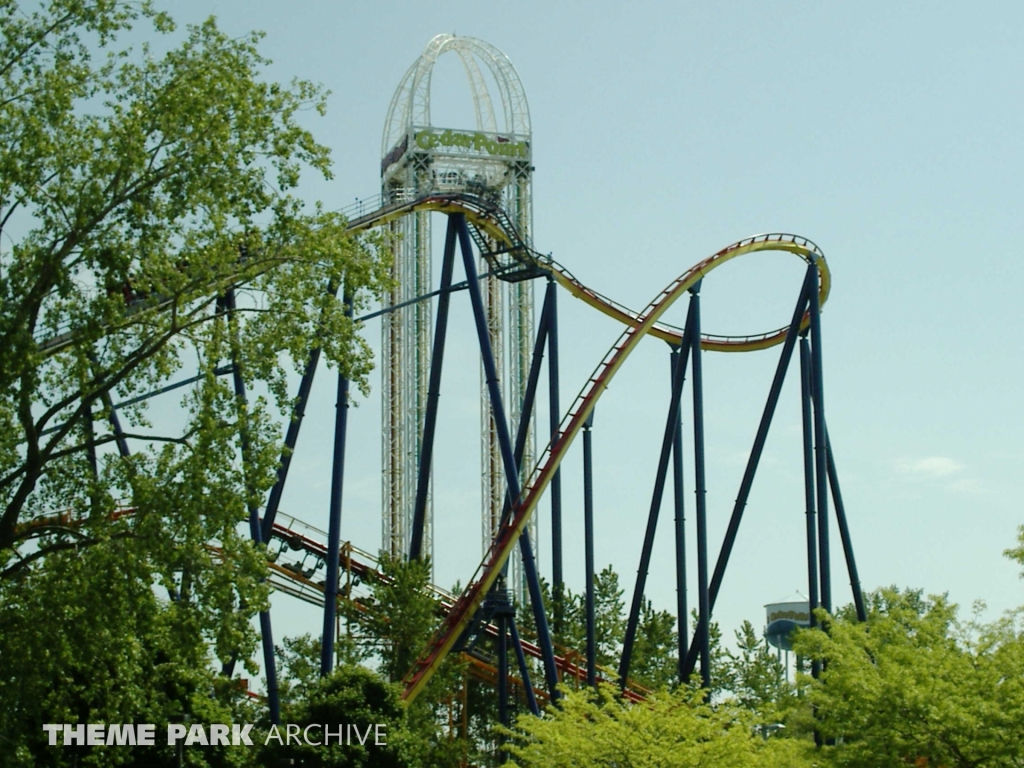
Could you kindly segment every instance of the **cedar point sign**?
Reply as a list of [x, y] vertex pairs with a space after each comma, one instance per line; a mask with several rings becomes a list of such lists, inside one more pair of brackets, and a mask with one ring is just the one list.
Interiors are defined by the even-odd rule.
[[516, 142], [504, 136], [490, 135], [480, 132], [468, 132], [448, 130], [438, 133], [434, 128], [416, 132], [415, 141], [418, 147], [425, 150], [441, 147], [459, 147], [494, 156], [529, 158], [529, 141]]

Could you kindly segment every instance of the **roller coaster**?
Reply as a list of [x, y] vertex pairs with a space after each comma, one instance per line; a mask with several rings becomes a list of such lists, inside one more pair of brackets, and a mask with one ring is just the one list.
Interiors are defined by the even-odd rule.
[[[519, 431], [514, 449], [508, 430], [498, 427], [512, 503], [492, 544], [463, 594], [457, 597], [434, 587], [442, 622], [432, 642], [405, 680], [404, 698], [416, 698], [447, 655], [464, 636], [500, 577], [516, 545], [521, 548], [534, 605], [539, 641], [536, 645], [517, 641], [520, 652], [542, 660], [549, 695], [564, 677], [584, 678], [588, 674], [553, 651], [526, 526], [575, 437], [586, 429], [595, 405], [631, 352], [646, 335], [666, 341], [676, 350], [673, 395], [640, 572], [646, 574], [668, 461], [678, 436], [679, 402], [688, 359], [692, 359], [695, 397], [694, 425], [702, 430], [700, 356], [703, 351], [748, 352], [783, 345], [782, 354], [727, 536], [712, 579], [708, 582], [701, 435], [697, 434], [697, 524], [700, 612], [694, 647], [680, 650], [681, 675], [688, 676], [699, 653], [704, 684], [710, 684], [706, 650], [708, 623], [789, 362], [799, 339], [807, 405], [814, 403], [814, 350], [810, 342], [820, 333], [820, 310], [830, 291], [830, 275], [824, 256], [814, 243], [800, 236], [778, 233], [751, 237], [728, 246], [689, 268], [661, 292], [639, 313], [585, 286], [554, 260], [527, 247], [497, 203], [470, 194], [429, 194], [417, 199], [390, 203], [350, 220], [353, 232], [383, 226], [399, 217], [422, 211], [440, 212], [448, 217], [433, 361], [430, 401], [437, 401], [450, 295], [456, 290], [469, 290], [482, 354], [493, 390], [495, 379], [473, 243], [492, 242], [498, 246], [481, 254], [494, 275], [547, 276], [548, 290], [538, 329], [523, 413], [528, 420], [534, 404], [544, 346], [551, 328], [555, 292], [559, 286], [596, 310], [622, 323], [626, 328], [596, 368], [561, 421], [553, 437], [521, 488], [518, 483], [523, 430]], [[808, 265], [791, 324], [759, 334], [731, 336], [703, 333], [700, 328], [699, 291], [702, 279], [720, 265], [740, 256], [769, 251], [793, 253]], [[348, 547], [334, 556], [327, 546], [282, 530], [270, 508], [263, 521], [273, 537], [293, 542], [325, 563], [347, 561], [346, 573], [364, 576], [373, 569], [371, 556]], [[820, 475], [832, 479], [842, 541], [855, 586], [859, 582], [827, 437], [817, 455], [825, 463]], [[299, 573], [274, 565], [276, 587], [322, 605], [326, 589], [315, 588]], [[815, 506], [825, 515], [828, 502], [816, 494], [808, 499], [808, 549], [827, 553], [827, 524], [814, 524]], [[619, 675], [622, 686], [634, 696], [642, 695], [628, 685], [629, 654], [635, 637], [638, 606], [644, 590], [643, 578], [636, 588]], [[688, 293], [691, 297], [686, 327], [680, 328], [659, 322], [672, 303]], [[436, 408], [427, 411], [421, 476], [429, 476]], [[828, 575], [810, 584], [811, 603], [831, 609]], [[466, 280], [457, 286], [453, 281], [456, 242], [461, 247]], [[500, 393], [491, 392], [496, 424], [506, 424]], [[422, 516], [413, 531], [412, 542], [422, 541]], [[806, 430], [815, 431], [824, 421], [807, 419]], [[502, 631], [488, 622], [486, 632], [493, 637]], [[827, 554], [819, 564], [823, 575], [828, 573]], [[808, 476], [809, 488], [815, 485], [813, 467]], [[295, 581], [306, 581], [305, 589], [295, 590]], [[520, 672], [529, 685], [525, 664]], [[858, 588], [854, 600], [862, 607]], [[808, 567], [820, 567], [813, 557]]]
[[[597, 401], [645, 335], [661, 339], [672, 345], [674, 358], [673, 389], [643, 552], [618, 675], [619, 683], [635, 698], [643, 695], [628, 679], [630, 658], [669, 461], [675, 451], [677, 480], [681, 472], [680, 400], [688, 361], [693, 367], [699, 616], [694, 644], [685, 648], [686, 626], [680, 622], [680, 677], [688, 679], [699, 656], [703, 683], [710, 686], [709, 622], [790, 360], [799, 343], [804, 407], [808, 566], [811, 606], [831, 609], [827, 516], [830, 484], [858, 613], [864, 612], [851, 542], [823, 416], [820, 359], [820, 308], [829, 294], [830, 274], [821, 250], [807, 238], [782, 233], [748, 237], [721, 250], [687, 269], [638, 313], [588, 288], [551, 258], [528, 248], [496, 202], [465, 193], [448, 193], [386, 204], [349, 221], [353, 232], [384, 226], [398, 217], [422, 211], [442, 212], [449, 220], [439, 290], [435, 340], [420, 468], [420, 511], [412, 531], [413, 548], [422, 541], [424, 484], [429, 477], [450, 296], [457, 290], [469, 291], [509, 488], [507, 506], [500, 529], [465, 591], [457, 597], [433, 587], [441, 622], [433, 641], [405, 679], [404, 698], [417, 697], [449, 652], [471, 631], [502, 639], [510, 632], [520, 661], [521, 684], [533, 690], [524, 656], [542, 660], [546, 685], [535, 694], [555, 696], [558, 683], [567, 677], [598, 682], [593, 648], [588, 649], [586, 670], [554, 652], [526, 525], [577, 434], [589, 435], [589, 421]], [[473, 243], [492, 243], [481, 255], [493, 274], [548, 278], [548, 283], [521, 414], [528, 420], [532, 414], [545, 344], [551, 344], [556, 290], [562, 288], [626, 328], [595, 369], [561, 421], [525, 483], [519, 484], [524, 430], [520, 424], [513, 447], [495, 373]], [[709, 581], [703, 457], [703, 430], [701, 356], [704, 351], [750, 352], [782, 344], [782, 353], [718, 561]], [[700, 327], [700, 284], [706, 275], [733, 258], [766, 251], [789, 252], [807, 263], [806, 274], [790, 325], [755, 335], [729, 336], [704, 333]], [[300, 534], [277, 521], [277, 503], [286, 473], [286, 461], [262, 521], [265, 538], [277, 538], [327, 564], [325, 583], [314, 586], [302, 568], [272, 565], [272, 584], [287, 593], [325, 606], [324, 662], [333, 654], [334, 607], [339, 599], [352, 599], [349, 590], [339, 590], [339, 575], [380, 578], [371, 556], [339, 542], [335, 515], [325, 541]], [[501, 579], [515, 546], [520, 546], [538, 633], [537, 644], [523, 643], [508, 616], [496, 623], [474, 621]], [[686, 325], [680, 328], [659, 322], [672, 303], [687, 294], [691, 295]], [[288, 451], [290, 456], [312, 377], [302, 382]], [[453, 283], [456, 245], [461, 249], [466, 281]], [[474, 670], [489, 669], [485, 679], [507, 679], [505, 673], [476, 658]], [[685, 564], [680, 550], [678, 577], [685, 602]], [[345, 408], [339, 408], [340, 445], [344, 446]], [[593, 568], [591, 551], [587, 586], [592, 589]], [[592, 550], [592, 521], [588, 522], [587, 546]], [[498, 658], [498, 669], [507, 671], [507, 658]], [[335, 456], [335, 467], [343, 467], [343, 457]]]
[[[485, 415], [485, 488], [485, 516], [491, 515], [483, 558], [459, 596], [431, 586], [439, 624], [430, 642], [403, 681], [403, 699], [415, 700], [453, 649], [465, 653], [474, 674], [497, 687], [502, 721], [508, 720], [509, 683], [520, 686], [534, 714], [543, 698], [556, 698], [561, 681], [614, 681], [635, 701], [646, 694], [629, 676], [659, 515], [670, 469], [674, 483], [679, 679], [688, 682], [700, 664], [700, 684], [711, 687], [710, 622], [792, 357], [799, 358], [809, 604], [832, 611], [829, 506], [834, 510], [858, 617], [866, 616], [852, 542], [825, 420], [821, 314], [832, 284], [824, 254], [810, 239], [775, 232], [742, 239], [708, 256], [680, 274], [637, 312], [585, 285], [551, 257], [534, 250], [529, 231], [530, 135], [522, 86], [503, 91], [504, 112], [512, 127], [498, 132], [474, 55], [485, 55], [505, 82], [519, 82], [505, 56], [480, 41], [444, 35], [434, 39], [403, 81], [386, 124], [382, 194], [345, 211], [352, 234], [382, 227], [400, 235], [414, 267], [395, 266], [396, 277], [415, 273], [415, 291], [392, 294], [390, 304], [362, 319], [385, 317], [385, 459], [383, 551], [414, 559], [432, 552], [430, 496], [434, 446], [450, 304], [457, 291], [469, 293], [483, 374]], [[591, 422], [595, 406], [645, 337], [667, 342], [671, 349], [671, 390], [645, 533], [618, 670], [598, 669], [595, 644]], [[359, 610], [370, 609], [357, 584], [385, 578], [374, 556], [340, 540], [349, 382], [339, 375], [328, 524], [326, 533], [280, 512], [281, 501], [317, 367], [319, 350], [313, 349], [302, 375], [275, 482], [263, 511], [250, 507], [251, 538], [268, 546], [270, 584], [282, 592], [323, 608], [321, 673], [328, 674], [334, 664], [338, 604], [348, 601]], [[758, 352], [778, 346], [781, 352], [717, 560], [709, 558], [704, 445], [703, 352]], [[571, 444], [583, 435], [587, 645], [583, 652], [554, 649], [536, 563], [534, 515], [545, 493], [552, 495], [554, 586], [562, 585], [559, 473]], [[708, 333], [701, 326], [701, 285], [711, 272], [733, 259], [763, 252], [785, 252], [807, 265], [789, 324], [754, 335], [733, 336]], [[559, 406], [557, 293], [562, 290], [624, 327], [565, 412]], [[433, 61], [448, 49], [460, 54], [475, 91], [478, 132], [432, 129], [422, 103]], [[682, 396], [687, 373], [691, 381], [698, 601], [695, 635], [689, 638], [683, 505]], [[495, 285], [511, 286], [515, 374], [503, 376], [497, 344], [503, 338], [495, 323]], [[515, 559], [527, 592], [511, 598], [529, 601], [537, 635], [535, 644], [521, 639], [509, 603], [509, 565]], [[438, 289], [429, 290], [424, 226], [430, 214], [446, 217], [446, 229]], [[271, 719], [280, 718], [270, 612], [259, 616]], [[534, 455], [535, 408], [544, 356], [548, 368], [551, 423], [544, 448]], [[231, 285], [213, 286], [226, 313], [234, 310], [233, 289], [249, 278], [243, 269]], [[537, 280], [546, 282], [542, 309], [532, 334], [532, 294], [522, 289]], [[688, 296], [686, 323], [679, 328], [663, 321], [669, 307]], [[496, 660], [472, 654], [476, 637], [493, 638], [498, 648]], [[416, 329], [414, 350], [394, 321], [403, 311]], [[411, 378], [399, 366], [407, 359], [415, 359], [415, 398], [402, 388]], [[72, 334], [40, 344], [47, 353], [76, 342]], [[217, 373], [233, 372], [236, 396], [246, 395], [235, 361]], [[544, 684], [532, 684], [528, 656], [540, 661]], [[123, 455], [128, 445], [111, 407], [112, 423]], [[509, 677], [509, 649], [517, 658], [519, 678]], [[455, 282], [456, 253], [460, 253], [465, 280]], [[400, 93], [409, 97], [405, 112], [396, 109]], [[300, 560], [282, 563], [284, 551], [295, 552]]]
[[[824, 417], [820, 311], [831, 289], [830, 273], [822, 251], [806, 237], [779, 233], [746, 238], [718, 251], [682, 273], [638, 313], [584, 285], [560, 264], [531, 247], [531, 137], [525, 95], [514, 68], [502, 52], [478, 40], [439, 34], [407, 72], [391, 101], [382, 146], [382, 194], [347, 211], [352, 232], [385, 226], [401, 237], [392, 272], [405, 286], [379, 314], [384, 314], [384, 550], [414, 559], [433, 552], [431, 489], [433, 452], [450, 301], [455, 290], [469, 291], [482, 367], [485, 553], [462, 595], [439, 599], [441, 622], [431, 642], [404, 680], [404, 699], [418, 696], [451, 650], [473, 644], [469, 638], [485, 624], [498, 640], [497, 686], [502, 720], [507, 721], [508, 638], [512, 639], [524, 685], [532, 691], [522, 643], [509, 610], [501, 610], [516, 546], [537, 633], [536, 654], [542, 661], [545, 691], [553, 698], [565, 669], [554, 653], [534, 553], [535, 526], [530, 525], [541, 498], [551, 489], [553, 582], [556, 590], [562, 583], [559, 469], [573, 440], [584, 434], [585, 543], [587, 566], [587, 682], [595, 684], [591, 422], [595, 405], [632, 352], [647, 335], [672, 346], [672, 392], [644, 541], [617, 677], [624, 691], [630, 691], [629, 671], [659, 512], [671, 463], [675, 484], [679, 678], [688, 681], [699, 659], [701, 684], [710, 687], [710, 621], [790, 361], [799, 345], [803, 423], [808, 581], [811, 608], [832, 609], [828, 509], [831, 492], [858, 615], [865, 615], [851, 540]], [[701, 354], [705, 351], [750, 352], [780, 345], [782, 352], [713, 574], [708, 556]], [[704, 276], [736, 257], [767, 251], [790, 252], [808, 266], [790, 324], [757, 335], [725, 336], [701, 331], [700, 288]], [[559, 406], [557, 299], [559, 288], [626, 327], [564, 414]], [[685, 535], [683, 528], [681, 395], [688, 365], [692, 379], [698, 576], [698, 623], [692, 643], [688, 643]], [[439, 56], [451, 50], [460, 58], [469, 80], [477, 122], [476, 131], [434, 128], [430, 116], [431, 71]], [[346, 388], [339, 380], [332, 499], [327, 540], [322, 672], [331, 670], [338, 570]], [[545, 350], [548, 355], [550, 432], [546, 446], [533, 461], [533, 413]], [[433, 213], [448, 219], [439, 288], [429, 292], [429, 214]], [[546, 292], [535, 335], [524, 334], [533, 297], [521, 287], [546, 278]], [[292, 451], [311, 379], [308, 367], [282, 459]], [[662, 322], [667, 309], [688, 293], [690, 308], [683, 328]], [[499, 284], [508, 286], [510, 337], [505, 339], [496, 298]], [[497, 84], [504, 124], [501, 132], [480, 63]], [[264, 537], [272, 531], [280, 493], [274, 490], [263, 521]], [[461, 251], [465, 281], [453, 283], [456, 249]], [[430, 351], [428, 302], [436, 296], [437, 306]], [[510, 339], [511, 361], [503, 370], [501, 345]], [[477, 272], [477, 252], [487, 275]]]

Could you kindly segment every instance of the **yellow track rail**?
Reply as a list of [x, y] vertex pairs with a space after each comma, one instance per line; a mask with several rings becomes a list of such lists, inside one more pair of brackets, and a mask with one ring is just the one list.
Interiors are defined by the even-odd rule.
[[[626, 325], [636, 324], [640, 316], [637, 312], [593, 290], [578, 280], [563, 266], [549, 257], [525, 249], [519, 241], [519, 234], [503, 225], [496, 205], [482, 198], [458, 194], [428, 196], [407, 202], [390, 205], [350, 221], [350, 230], [358, 231], [381, 226], [414, 211], [435, 211], [448, 214], [461, 213], [473, 225], [510, 250], [522, 253], [537, 267], [552, 274], [553, 278], [571, 294], [606, 315]], [[716, 259], [739, 249], [744, 253], [767, 250], [791, 252], [808, 262], [819, 262], [819, 306], [823, 306], [830, 292], [831, 279], [824, 256], [814, 243], [802, 237], [786, 234], [757, 235], [729, 246], [710, 258]], [[760, 334], [742, 336], [702, 334], [701, 345], [705, 351], [746, 352], [769, 348], [782, 342], [788, 329], [788, 325]], [[677, 345], [681, 342], [683, 329], [657, 322], [649, 332], [651, 336]], [[809, 325], [809, 316], [802, 319], [801, 330]], [[741, 254], [733, 253], [715, 264], [720, 263]], [[760, 245], [752, 249], [746, 247], [755, 243]]]
[[[425, 210], [464, 215], [469, 223], [477, 227], [524, 261], [548, 273], [575, 297], [628, 327], [601, 361], [560, 424], [558, 440], [548, 446], [527, 481], [511, 515], [499, 529], [489, 549], [470, 582], [443, 621], [427, 650], [406, 677], [403, 698], [410, 701], [422, 690], [473, 617], [502, 568], [562, 460], [597, 401], [640, 340], [648, 335], [679, 345], [684, 330], [658, 322], [671, 305], [713, 269], [741, 255], [764, 251], [790, 252], [818, 267], [820, 304], [824, 304], [830, 291], [830, 274], [822, 252], [810, 240], [794, 235], [774, 234], [751, 237], [728, 246], [689, 269], [666, 287], [640, 314], [588, 288], [557, 262], [526, 248], [502, 211], [491, 201], [468, 195], [433, 195], [406, 202], [391, 204], [350, 221], [349, 230], [358, 231], [381, 226], [414, 211]], [[784, 341], [788, 326], [761, 334], [749, 336], [701, 335], [701, 348], [710, 351], [743, 352], [768, 348]], [[43, 352], [52, 353], [75, 340], [70, 332], [41, 344]], [[166, 302], [147, 307], [147, 311], [160, 311]], [[807, 314], [801, 320], [801, 330], [810, 323]], [[239, 276], [251, 277], [259, 272], [250, 270], [248, 276], [242, 271]]]
[[[764, 251], [781, 251], [793, 253], [819, 269], [819, 301], [823, 304], [830, 290], [830, 275], [823, 255], [813, 243], [796, 235], [777, 234], [756, 236], [732, 244], [690, 268], [667, 287], [639, 314], [589, 289], [553, 260], [529, 252], [534, 265], [548, 271], [573, 295], [628, 327], [601, 361], [560, 424], [558, 440], [548, 446], [530, 476], [507, 521], [501, 526], [477, 571], [406, 678], [403, 699], [411, 702], [423, 689], [474, 616], [501, 571], [564, 456], [603, 392], [643, 337], [650, 335], [679, 345], [683, 330], [659, 323], [661, 316], [680, 298], [712, 270], [741, 255]], [[525, 252], [516, 234], [507, 230], [493, 206], [486, 201], [461, 195], [438, 195], [386, 207], [350, 223], [355, 230], [378, 226], [413, 211], [424, 210], [463, 214], [468, 221], [513, 251]], [[701, 348], [711, 351], [751, 351], [770, 347], [784, 340], [788, 326], [759, 335], [742, 337], [702, 335]], [[806, 328], [810, 317], [803, 316], [800, 328]]]

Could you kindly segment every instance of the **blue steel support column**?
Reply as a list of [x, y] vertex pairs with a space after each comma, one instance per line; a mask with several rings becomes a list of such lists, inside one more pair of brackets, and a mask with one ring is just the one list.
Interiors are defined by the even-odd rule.
[[[557, 440], [560, 421], [558, 328], [557, 317], [557, 283], [549, 273], [544, 303], [545, 311], [548, 315], [548, 340], [549, 406], [549, 421], [552, 444]], [[551, 502], [552, 546], [552, 583], [553, 595], [561, 596], [564, 590], [562, 544], [562, 506], [560, 469], [553, 474], [549, 489]], [[560, 624], [560, 614], [555, 621]]]
[[[802, 335], [800, 341], [801, 399], [803, 453], [806, 520], [806, 532], [810, 625], [816, 627], [817, 620], [813, 613], [819, 607], [819, 583], [818, 570], [814, 459], [813, 454], [813, 425], [811, 387], [811, 354], [806, 335]], [[820, 662], [812, 661], [812, 676], [818, 678], [820, 674]]]
[[[763, 413], [741, 483], [739, 491], [711, 581], [709, 592], [709, 608], [713, 610], [736, 537], [771, 423], [795, 346], [810, 291], [814, 291], [817, 285], [815, 268], [811, 265], [808, 269], [783, 347]], [[691, 644], [684, 670], [687, 678], [695, 667], [698, 650], [696, 640]]]
[[114, 432], [116, 444], [118, 448], [119, 454], [122, 458], [128, 458], [131, 454], [124, 431], [112, 402], [109, 392], [105, 392], [102, 397], [104, 405], [109, 411], [108, 419]]
[[442, 267], [441, 282], [431, 360], [427, 398], [427, 404], [423, 432], [410, 544], [409, 558], [415, 560], [421, 559], [434, 442], [450, 301], [456, 234], [456, 223], [451, 217], [448, 222]]
[[[674, 522], [676, 574], [677, 609], [678, 671], [680, 682], [684, 682], [683, 672], [688, 644], [688, 630], [689, 614], [687, 600], [685, 535], [684, 470], [681, 407], [677, 411], [672, 450], [674, 502], [675, 515]], [[673, 346], [670, 358], [671, 370], [674, 376], [677, 369], [680, 347]]]
[[866, 609], [862, 592], [846, 515], [833, 455], [831, 441], [826, 427], [826, 439], [829, 481], [832, 491], [832, 496], [852, 589], [854, 602], [859, 622], [867, 621]]
[[699, 609], [698, 636], [700, 653], [702, 686], [710, 697], [711, 684], [710, 663], [710, 615], [712, 607], [708, 587], [708, 569], [705, 472], [701, 335], [700, 326], [699, 291], [700, 281], [691, 288], [693, 311], [693, 321], [687, 323], [686, 332], [691, 334], [690, 343], [692, 359], [695, 485], [696, 507]]
[[[535, 340], [528, 379], [516, 435], [516, 440], [513, 455], [516, 468], [522, 470], [522, 461], [529, 432], [529, 425], [534, 407], [545, 343], [547, 338], [549, 313], [549, 306], [545, 300]], [[513, 500], [510, 494], [506, 494], [501, 517], [502, 525], [511, 513]], [[520, 548], [525, 558], [528, 550], [532, 561], [532, 551], [528, 537], [528, 533], [524, 531], [522, 536], [527, 537], [525, 544], [521, 541]], [[508, 559], [502, 570], [501, 580], [506, 579], [509, 563]]]
[[[562, 415], [558, 394], [558, 285], [549, 273], [548, 278], [548, 287], [544, 295], [544, 311], [548, 313], [548, 421], [551, 426], [551, 441], [558, 439], [558, 426]], [[551, 583], [553, 588], [561, 589], [563, 585], [562, 574], [562, 479], [561, 470], [556, 470], [551, 479], [550, 493], [551, 497]]]
[[587, 684], [596, 688], [596, 669], [597, 665], [596, 646], [596, 602], [594, 576], [595, 566], [594, 542], [593, 502], [592, 439], [593, 409], [583, 424], [583, 476], [584, 498], [585, 583], [586, 641], [587, 671]]
[[95, 441], [95, 432], [93, 420], [93, 413], [92, 404], [90, 403], [84, 415], [84, 426], [85, 438], [88, 444], [87, 455], [91, 474], [94, 481], [98, 480], [98, 462]]
[[[108, 412], [108, 418], [115, 436], [115, 441], [118, 448], [119, 454], [122, 458], [128, 458], [131, 454], [127, 440], [109, 390], [104, 390], [100, 396], [101, 401]], [[90, 351], [87, 355], [95, 368], [97, 365], [97, 359], [94, 353]], [[220, 305], [220, 300], [218, 300], [218, 308]], [[86, 416], [91, 417], [91, 412]]]
[[[499, 722], [505, 728], [509, 728], [511, 724], [508, 702], [508, 627], [511, 610], [506, 593], [502, 590], [495, 595], [495, 599], [499, 601], [498, 609], [496, 615], [498, 627], [497, 648], [497, 691], [499, 702]], [[503, 735], [498, 743], [504, 743]], [[506, 761], [504, 756], [502, 762]]]
[[[496, 370], [469, 232], [463, 214], [452, 214], [456, 221], [480, 348], [492, 410], [503, 461], [510, 497], [518, 502], [521, 490]], [[538, 634], [538, 644], [541, 648], [547, 685], [552, 699], [557, 698], [558, 678], [553, 649], [533, 553], [529, 538], [524, 530], [519, 539], [525, 573]]]
[[[278, 466], [277, 477], [270, 493], [263, 520], [263, 541], [269, 541], [280, 503], [295, 447], [304, 417], [306, 407], [321, 353], [321, 348], [318, 344], [311, 349], [300, 383], [297, 397], [294, 404]], [[334, 283], [327, 286], [327, 291], [331, 297], [336, 295], [338, 288]]]
[[699, 300], [698, 294], [692, 294], [682, 343], [687, 346], [687, 354], [675, 357], [676, 366], [672, 371], [670, 400], [656, 476], [638, 571], [625, 634], [619, 668], [619, 682], [622, 687], [626, 686], [630, 664], [644, 598], [644, 593], [669, 464], [679, 416], [680, 400], [692, 339], [692, 330]]
[[[271, 620], [269, 610], [260, 611], [259, 617], [265, 672], [267, 680], [267, 694], [269, 712], [272, 724], [280, 724], [280, 706]], [[236, 343], [232, 343], [233, 387], [242, 412], [247, 411], [247, 396]], [[257, 506], [250, 499], [247, 503], [251, 537], [254, 544], [258, 545], [262, 543], [262, 529]], [[243, 426], [240, 435], [243, 468], [247, 465], [250, 448], [247, 430]], [[235, 307], [235, 298], [233, 289], [229, 289], [225, 296], [223, 304], [228, 313], [228, 323], [233, 322], [232, 317]], [[246, 491], [249, 496], [249, 481], [246, 477]]]
[[[100, 396], [101, 401], [108, 412], [108, 418], [115, 436], [115, 441], [118, 448], [119, 454], [122, 458], [128, 458], [131, 454], [126, 437], [118, 416], [109, 390], [104, 390]], [[95, 367], [98, 361], [94, 355], [90, 350], [89, 359]], [[218, 308], [220, 305], [220, 300], [218, 300]]]
[[[820, 302], [818, 291], [813, 290], [810, 297], [810, 326], [812, 370], [811, 374], [812, 394], [814, 409], [814, 427], [817, 491], [819, 567], [819, 574], [821, 585], [821, 605], [827, 612], [832, 613], [830, 573], [830, 560], [828, 514], [827, 457], [823, 384], [820, 313]], [[815, 274], [815, 286], [817, 286], [817, 264], [813, 266]]]
[[516, 627], [514, 616], [511, 616], [509, 624], [513, 645], [515, 651], [527, 701], [531, 714], [538, 716], [540, 712], [534, 691], [531, 681], [526, 659], [521, 640]]
[[[349, 406], [349, 380], [340, 370], [338, 376], [335, 430], [333, 452], [331, 490], [329, 508], [328, 538], [327, 542], [324, 610], [321, 649], [321, 676], [327, 676], [333, 670], [337, 610], [338, 584], [340, 573], [340, 532], [342, 508], [345, 454], [347, 431], [347, 418]], [[345, 316], [352, 318], [352, 296], [345, 295]]]
[[298, 395], [294, 404], [285, 439], [285, 445], [280, 457], [275, 484], [271, 489], [263, 522], [263, 540], [269, 540], [279, 507], [291, 460], [297, 441], [310, 391], [321, 354], [321, 347], [315, 346], [310, 352], [299, 387]]
[[[543, 359], [544, 349], [549, 327], [549, 305], [545, 301], [538, 327], [531, 359], [531, 363], [521, 413], [520, 421], [517, 427], [514, 451], [514, 458], [516, 467], [522, 470], [522, 461], [529, 432], [529, 423], [532, 416], [540, 374], [540, 369]], [[506, 495], [501, 518], [503, 523], [511, 511], [512, 499]]]

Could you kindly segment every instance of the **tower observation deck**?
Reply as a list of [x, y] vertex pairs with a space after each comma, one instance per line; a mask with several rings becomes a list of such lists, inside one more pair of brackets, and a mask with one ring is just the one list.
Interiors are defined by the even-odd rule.
[[[520, 78], [508, 58], [496, 48], [478, 39], [442, 34], [434, 37], [403, 77], [391, 101], [384, 127], [381, 165], [382, 205], [396, 204], [435, 194], [470, 194], [499, 206], [525, 248], [530, 247], [532, 226], [532, 143], [529, 110]], [[382, 330], [383, 550], [397, 558], [409, 553], [429, 376], [432, 335], [432, 301], [418, 301], [386, 314]], [[518, 424], [529, 370], [533, 331], [533, 285], [529, 278], [538, 274], [481, 231], [471, 231], [481, 254], [480, 274], [488, 273], [482, 285], [491, 342], [497, 363], [503, 400], [507, 403], [513, 431]], [[394, 286], [386, 303], [395, 307], [432, 292], [430, 211], [416, 211], [392, 221]], [[499, 525], [505, 491], [500, 448], [481, 372], [481, 545], [486, 552]], [[449, 51], [458, 56], [467, 77], [476, 123], [475, 127], [434, 126], [431, 117], [431, 80], [436, 59]], [[433, 555], [433, 502], [428, 496], [422, 552]], [[536, 458], [536, 437], [531, 426], [521, 467], [531, 468]], [[517, 586], [521, 580], [514, 573], [510, 583]]]

